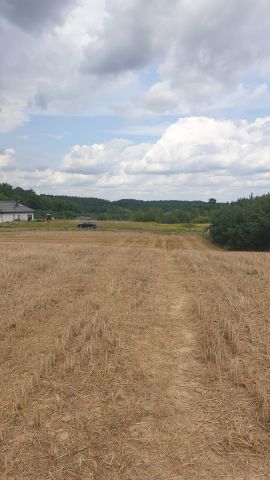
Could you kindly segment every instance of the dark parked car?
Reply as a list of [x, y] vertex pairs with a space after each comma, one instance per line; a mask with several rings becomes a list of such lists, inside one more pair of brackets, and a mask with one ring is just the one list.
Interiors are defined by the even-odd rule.
[[77, 225], [78, 228], [83, 228], [96, 229], [97, 227], [96, 223], [92, 221], [87, 221], [89, 222], [84, 222]]

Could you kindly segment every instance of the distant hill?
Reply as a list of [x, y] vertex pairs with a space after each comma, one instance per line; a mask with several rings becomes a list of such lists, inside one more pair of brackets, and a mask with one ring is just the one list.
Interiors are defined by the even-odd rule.
[[123, 199], [116, 201], [111, 201], [93, 197], [59, 196], [40, 194], [35, 193], [33, 189], [25, 190], [20, 187], [15, 187], [3, 182], [0, 186], [0, 200], [18, 200], [22, 203], [36, 210], [36, 216], [42, 217], [45, 213], [49, 213], [58, 218], [75, 218], [82, 215], [94, 217], [98, 219], [109, 220], [125, 220], [148, 221], [155, 221], [165, 223], [208, 223], [209, 221], [211, 212], [223, 204], [217, 204], [213, 198], [208, 201], [210, 202], [174, 200], [147, 201], [132, 199]]

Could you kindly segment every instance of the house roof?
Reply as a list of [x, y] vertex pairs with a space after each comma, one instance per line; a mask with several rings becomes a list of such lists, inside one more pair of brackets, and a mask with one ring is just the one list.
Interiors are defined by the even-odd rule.
[[0, 201], [0, 214], [3, 213], [29, 213], [34, 212], [34, 210], [28, 207], [23, 205], [20, 203], [16, 201]]

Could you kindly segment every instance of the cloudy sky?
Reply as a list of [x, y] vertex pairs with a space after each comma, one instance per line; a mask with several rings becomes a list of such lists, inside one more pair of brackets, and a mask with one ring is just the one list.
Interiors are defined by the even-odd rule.
[[207, 199], [213, 196], [220, 200], [232, 200], [251, 193], [262, 195], [270, 190], [270, 52], [268, 39], [270, 30], [270, 0], [45, 0], [0, 0], [0, 180], [44, 193], [96, 196], [111, 199], [127, 198], [150, 199]]

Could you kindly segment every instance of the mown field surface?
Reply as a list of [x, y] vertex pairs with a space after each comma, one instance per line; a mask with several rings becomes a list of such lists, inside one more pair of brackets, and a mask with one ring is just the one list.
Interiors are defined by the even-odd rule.
[[222, 479], [253, 480], [270, 478], [269, 448], [270, 444], [270, 357], [269, 290], [270, 262], [268, 254], [223, 252], [198, 235], [163, 235], [146, 232], [22, 231], [0, 231], [1, 258], [0, 271], [0, 366], [0, 458], [1, 478], [16, 480], [128, 480], [161, 480]]
[[[142, 222], [120, 221], [97, 221], [98, 231], [110, 231], [123, 232], [127, 231], [134, 232], [144, 232], [160, 234], [184, 234], [188, 233], [197, 234], [203, 234], [208, 228], [208, 224], [162, 224], [154, 222]], [[27, 222], [5, 223], [0, 224], [0, 232], [19, 231], [76, 231], [78, 223], [84, 222], [82, 220], [55, 220], [51, 222], [41, 222], [35, 221]]]

